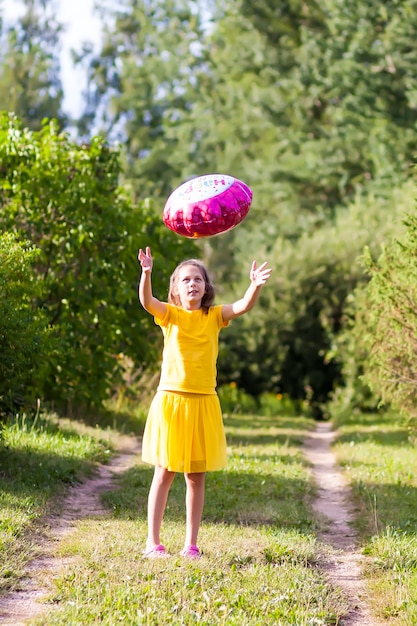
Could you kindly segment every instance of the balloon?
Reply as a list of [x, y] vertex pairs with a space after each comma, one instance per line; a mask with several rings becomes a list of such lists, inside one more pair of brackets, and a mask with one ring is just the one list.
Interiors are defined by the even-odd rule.
[[245, 183], [231, 176], [219, 174], [210, 174], [191, 179], [175, 189], [168, 198], [163, 211], [163, 223], [175, 233], [190, 238], [200, 238], [213, 236], [227, 231], [235, 227], [247, 216], [252, 200], [252, 191]]

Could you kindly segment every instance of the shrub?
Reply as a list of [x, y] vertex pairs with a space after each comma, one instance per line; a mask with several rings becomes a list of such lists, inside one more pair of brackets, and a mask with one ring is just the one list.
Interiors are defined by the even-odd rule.
[[14, 234], [8, 233], [0, 234], [0, 289], [2, 296], [0, 300], [0, 399], [2, 410], [9, 408], [15, 403], [28, 401], [37, 395], [39, 381], [42, 376], [46, 353], [53, 349], [53, 340], [44, 314], [39, 309], [35, 310], [32, 304], [36, 288], [31, 266], [39, 254], [38, 250], [26, 243], [19, 242]]
[[405, 219], [406, 232], [403, 238], [387, 246], [377, 261], [373, 261], [369, 251], [365, 253], [364, 260], [371, 278], [366, 290], [367, 298], [364, 343], [369, 352], [364, 375], [364, 379], [374, 391], [380, 395], [383, 402], [392, 404], [400, 409], [404, 414], [413, 419], [417, 418], [417, 212], [410, 212]]

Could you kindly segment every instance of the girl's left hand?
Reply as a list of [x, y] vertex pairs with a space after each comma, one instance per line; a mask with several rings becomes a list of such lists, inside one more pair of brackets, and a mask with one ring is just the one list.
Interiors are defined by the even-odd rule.
[[253, 261], [250, 272], [250, 280], [257, 286], [261, 286], [265, 284], [269, 278], [272, 272], [272, 268], [267, 268], [267, 262], [262, 263], [257, 269], [256, 261]]

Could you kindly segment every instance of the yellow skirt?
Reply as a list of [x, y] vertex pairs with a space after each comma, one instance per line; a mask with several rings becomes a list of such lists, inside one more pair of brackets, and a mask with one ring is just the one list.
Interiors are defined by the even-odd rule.
[[161, 466], [173, 472], [197, 473], [222, 469], [226, 464], [226, 441], [221, 409], [219, 399], [216, 394], [211, 395], [158, 391], [152, 401], [147, 418], [143, 437], [142, 450], [142, 458], [144, 462], [157, 466]]

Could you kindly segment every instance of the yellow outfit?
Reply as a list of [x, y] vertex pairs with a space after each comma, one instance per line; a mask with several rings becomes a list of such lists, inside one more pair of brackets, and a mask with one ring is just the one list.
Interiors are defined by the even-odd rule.
[[229, 324], [222, 319], [222, 306], [212, 306], [207, 315], [203, 310], [189, 311], [167, 303], [167, 312], [163, 319], [155, 318], [155, 323], [161, 326], [164, 337], [164, 344], [160, 383], [150, 407], [143, 436], [142, 459], [148, 463], [161, 466], [171, 471], [188, 472], [202, 472], [220, 469], [226, 465], [226, 441], [220, 404], [216, 391], [216, 386], [218, 347], [218, 337], [220, 330]]

